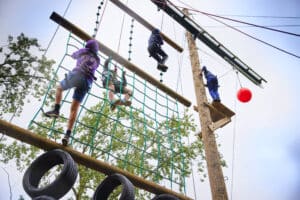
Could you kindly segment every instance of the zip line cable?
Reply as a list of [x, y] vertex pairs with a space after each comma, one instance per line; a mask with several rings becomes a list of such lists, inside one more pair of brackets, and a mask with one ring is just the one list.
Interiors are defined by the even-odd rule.
[[278, 47], [271, 44], [255, 37], [242, 31], [223, 22], [210, 16], [207, 16], [214, 20], [234, 30], [241, 33], [242, 34], [247, 36], [266, 45], [276, 49], [282, 52], [295, 57], [300, 59], [300, 56], [290, 52]]
[[[232, 161], [231, 166], [232, 164], [231, 177], [231, 181], [230, 196], [230, 200], [233, 200], [233, 196], [234, 180], [234, 172], [235, 156], [236, 140], [236, 133], [237, 121], [237, 117], [235, 114], [233, 125], [233, 137], [232, 154]], [[238, 71], [237, 73], [237, 78], [235, 86], [236, 84], [236, 92], [238, 88], [238, 82], [241, 85], [238, 75]], [[237, 109], [237, 101], [235, 97], [234, 104], [234, 112], [237, 113], [236, 111]]]
[[261, 16], [257, 15], [259, 16], [255, 15], [232, 15], [220, 14], [220, 16], [236, 17], [252, 18], [268, 18], [283, 19], [300, 19], [300, 17], [294, 16]]
[[[300, 23], [299, 25], [297, 24], [287, 24], [285, 25], [263, 25], [266, 27], [300, 27]], [[223, 28], [226, 26], [220, 26], [206, 25], [208, 26], [204, 25], [201, 27], [208, 28]], [[248, 28], [248, 27], [252, 28], [255, 26], [247, 25], [241, 25], [239, 26], [234, 26], [232, 27], [243, 28]]]
[[[271, 44], [267, 42], [257, 38], [238, 29], [224, 22], [209, 15], [205, 15], [212, 19], [226, 26], [251, 38], [264, 44], [280, 51], [284, 53], [300, 59], [300, 56], [283, 49]], [[182, 7], [174, 5], [176, 7], [179, 9], [180, 8], [184, 8], [193, 11], [202, 13], [202, 12], [197, 10], [193, 8], [189, 5], [179, 0], [176, 1], [178, 1], [189, 7], [190, 8]]]
[[272, 31], [278, 32], [286, 34], [295, 36], [299, 37], [300, 35], [300, 34], [298, 34], [294, 33], [281, 30], [268, 27], [264, 26], [251, 23], [242, 21], [241, 20], [237, 20], [226, 17], [223, 17], [218, 15], [212, 14], [205, 12], [194, 9], [192, 10], [208, 16], [219, 18], [226, 20], [227, 20], [243, 24], [249, 25], [251, 26], [260, 28], [265, 29]]

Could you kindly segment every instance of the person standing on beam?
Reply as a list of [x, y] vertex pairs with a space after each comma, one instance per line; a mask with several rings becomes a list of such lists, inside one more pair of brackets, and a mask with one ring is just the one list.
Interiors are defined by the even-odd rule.
[[213, 100], [213, 102], [219, 102], [221, 101], [220, 98], [218, 91], [218, 87], [219, 87], [217, 76], [213, 74], [209, 71], [207, 69], [204, 65], [201, 71], [200, 76], [202, 76], [202, 72], [203, 72], [206, 80], [207, 81], [205, 86], [207, 87], [211, 96]]
[[161, 71], [166, 72], [168, 68], [165, 64], [166, 60], [167, 60], [168, 56], [162, 49], [161, 47], [163, 44], [163, 40], [159, 29], [154, 29], [152, 32], [150, 37], [148, 41], [148, 51], [150, 55], [150, 57], [152, 57], [158, 62], [157, 69]]
[[55, 106], [53, 110], [43, 113], [48, 117], [52, 117], [56, 118], [59, 117], [60, 106], [62, 98], [63, 91], [73, 88], [75, 88], [73, 95], [73, 99], [71, 104], [70, 113], [67, 126], [67, 130], [63, 139], [62, 138], [62, 143], [67, 146], [69, 140], [78, 111], [80, 104], [91, 87], [93, 82], [96, 78], [94, 74], [100, 63], [100, 59], [97, 54], [97, 52], [99, 49], [99, 43], [95, 40], [92, 39], [87, 41], [85, 48], [82, 48], [72, 54], [72, 58], [77, 60], [76, 67], [70, 72], [66, 75], [65, 79], [61, 81], [59, 85], [57, 86], [56, 91]]

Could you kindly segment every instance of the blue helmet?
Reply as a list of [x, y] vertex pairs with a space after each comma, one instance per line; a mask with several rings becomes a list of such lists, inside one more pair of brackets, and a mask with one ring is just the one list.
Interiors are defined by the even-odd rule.
[[99, 45], [97, 41], [93, 39], [89, 39], [91, 40], [88, 40], [85, 46], [85, 47], [89, 49], [95, 53], [97, 53], [97, 52], [99, 49]]

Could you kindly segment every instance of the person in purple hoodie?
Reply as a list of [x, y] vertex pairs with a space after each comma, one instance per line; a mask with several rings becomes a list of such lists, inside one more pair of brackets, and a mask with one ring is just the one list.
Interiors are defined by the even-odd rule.
[[75, 88], [73, 95], [73, 100], [71, 104], [70, 112], [67, 126], [67, 130], [64, 137], [62, 141], [64, 145], [67, 145], [69, 141], [69, 137], [70, 137], [80, 104], [91, 87], [93, 82], [96, 78], [94, 74], [100, 63], [100, 59], [97, 54], [97, 52], [99, 49], [99, 45], [97, 41], [93, 39], [87, 41], [85, 48], [80, 49], [72, 54], [72, 58], [77, 60], [76, 67], [70, 72], [66, 75], [65, 79], [60, 82], [56, 89], [56, 93], [55, 104], [54, 109], [45, 113], [46, 117], [52, 117], [56, 118], [59, 117], [60, 105], [62, 99], [62, 95], [63, 91], [73, 88]]

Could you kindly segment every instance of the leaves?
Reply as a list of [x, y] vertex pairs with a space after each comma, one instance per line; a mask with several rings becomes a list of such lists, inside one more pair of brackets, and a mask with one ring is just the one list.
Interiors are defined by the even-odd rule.
[[40, 97], [45, 93], [45, 89], [52, 73], [52, 66], [55, 62], [52, 60], [48, 60], [44, 55], [40, 56], [33, 55], [33, 51], [38, 54], [42, 52], [38, 43], [37, 39], [26, 37], [22, 32], [16, 39], [12, 36], [8, 36], [8, 44], [0, 49], [0, 57], [4, 58], [0, 62], [0, 105], [4, 105], [0, 107], [0, 118], [5, 114], [16, 113], [16, 116], [22, 112], [25, 102], [30, 100], [26, 97], [32, 96], [36, 98]]

